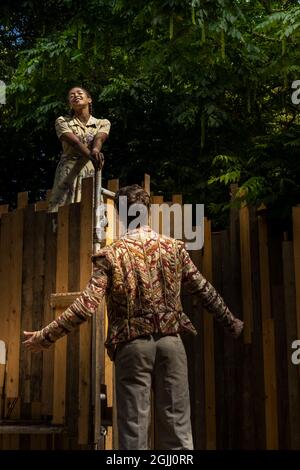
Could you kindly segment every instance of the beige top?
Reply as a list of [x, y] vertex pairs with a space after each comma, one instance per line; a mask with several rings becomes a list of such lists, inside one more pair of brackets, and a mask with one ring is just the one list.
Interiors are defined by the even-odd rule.
[[[105, 119], [98, 119], [92, 116], [91, 116], [86, 124], [80, 121], [77, 117], [65, 116], [61, 116], [56, 119], [55, 123], [55, 127], [58, 138], [60, 138], [62, 134], [71, 132], [79, 138], [80, 142], [86, 145], [90, 150], [94, 138], [99, 132], [106, 133], [108, 136], [110, 130], [111, 124], [109, 120]], [[78, 156], [78, 153], [68, 142], [62, 141], [63, 152], [62, 156], [66, 157], [67, 156], [73, 157]]]

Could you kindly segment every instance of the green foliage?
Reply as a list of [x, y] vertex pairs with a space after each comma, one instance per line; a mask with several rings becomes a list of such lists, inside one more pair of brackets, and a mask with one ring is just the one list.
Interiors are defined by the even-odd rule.
[[[290, 207], [299, 201], [299, 166], [297, 154], [300, 141], [298, 107], [291, 102], [291, 83], [299, 77], [298, 47], [300, 18], [300, 5], [295, 1], [197, 0], [90, 0], [83, 2], [77, 0], [33, 1], [6, 2], [0, 17], [0, 63], [3, 75], [8, 84], [8, 105], [0, 108], [1, 128], [1, 160], [5, 170], [1, 184], [2, 201], [10, 201], [14, 192], [30, 187], [35, 198], [38, 190], [51, 187], [60, 148], [53, 129], [56, 116], [67, 112], [66, 93], [69, 87], [80, 83], [92, 92], [94, 114], [98, 117], [108, 117], [112, 123], [111, 137], [105, 148], [106, 161], [105, 174], [107, 178], [120, 177], [121, 183], [141, 181], [144, 171], [151, 174], [153, 190], [167, 194], [183, 192], [186, 201], [206, 203], [207, 215], [214, 218], [216, 226], [223, 225], [230, 206], [230, 184], [238, 183], [241, 188], [236, 202], [267, 203], [275, 218], [283, 219], [289, 216]], [[10, 171], [13, 175], [14, 185], [8, 182]], [[25, 160], [29, 173], [21, 171]]]

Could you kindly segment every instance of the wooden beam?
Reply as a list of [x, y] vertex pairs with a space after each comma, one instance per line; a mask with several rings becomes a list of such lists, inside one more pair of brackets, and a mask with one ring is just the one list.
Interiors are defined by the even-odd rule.
[[63, 427], [39, 424], [23, 424], [25, 425], [17, 424], [2, 424], [0, 420], [0, 434], [28, 434], [32, 435], [37, 434], [46, 434], [61, 433], [65, 432], [65, 428]]
[[81, 293], [79, 290], [78, 292], [74, 292], [56, 293], [52, 293], [50, 296], [50, 306], [53, 308], [59, 307], [62, 308], [66, 308], [72, 304]]

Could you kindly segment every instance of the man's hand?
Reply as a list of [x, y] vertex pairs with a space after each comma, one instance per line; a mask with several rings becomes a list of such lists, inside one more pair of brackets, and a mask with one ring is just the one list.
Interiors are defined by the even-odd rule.
[[28, 339], [22, 342], [25, 347], [28, 350], [32, 352], [39, 352], [48, 349], [48, 347], [43, 345], [42, 345], [39, 333], [39, 331], [30, 332], [24, 331], [23, 330], [24, 336]]
[[96, 147], [94, 147], [91, 152], [91, 157], [97, 162], [99, 170], [100, 168], [101, 170], [104, 164], [104, 157], [100, 150]]
[[244, 324], [244, 322], [237, 318], [235, 318], [232, 324], [227, 328], [225, 328], [225, 330], [230, 336], [234, 338], [238, 338], [241, 334], [243, 330]]

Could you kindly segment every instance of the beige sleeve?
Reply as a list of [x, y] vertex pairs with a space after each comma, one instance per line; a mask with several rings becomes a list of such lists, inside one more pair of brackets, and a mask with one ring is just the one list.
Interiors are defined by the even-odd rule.
[[66, 120], [63, 116], [61, 116], [57, 118], [55, 122], [55, 128], [58, 138], [60, 138], [62, 134], [67, 133], [73, 133], [72, 129], [69, 126]]
[[105, 119], [99, 119], [98, 124], [98, 132], [107, 133], [105, 134], [109, 135], [111, 124], [109, 120]]

